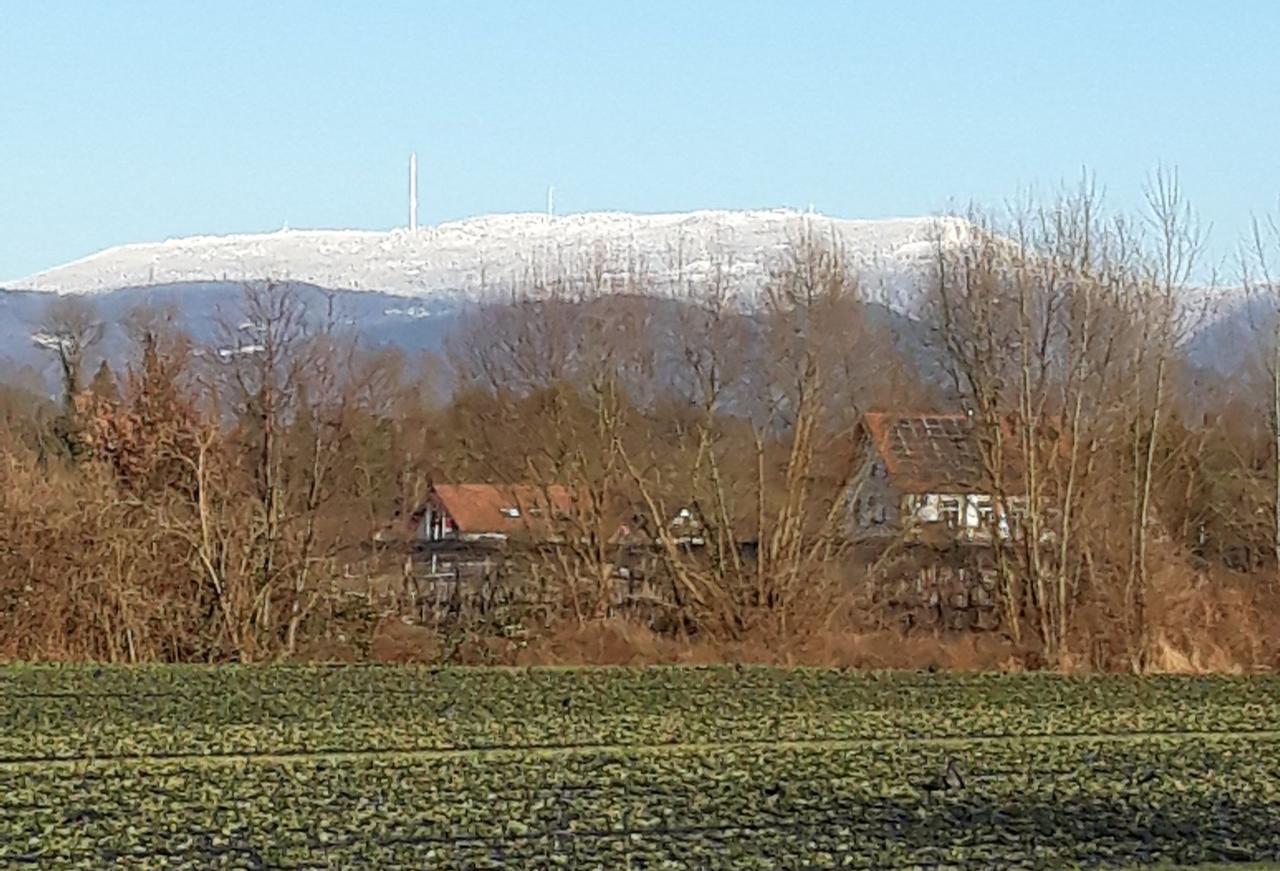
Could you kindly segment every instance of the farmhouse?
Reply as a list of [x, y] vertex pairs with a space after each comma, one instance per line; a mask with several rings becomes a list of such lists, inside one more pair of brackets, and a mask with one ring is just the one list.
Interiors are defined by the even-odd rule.
[[[1008, 537], [1016, 533], [1020, 502], [1017, 497], [996, 498], [982, 456], [977, 426], [964, 414], [911, 415], [888, 413], [867, 413], [858, 429], [864, 460], [849, 490], [851, 534], [861, 540], [904, 535], [917, 540], [990, 542], [993, 536]], [[1010, 462], [1003, 471], [1006, 492], [1017, 493], [1022, 485], [1022, 473], [1018, 464]]]

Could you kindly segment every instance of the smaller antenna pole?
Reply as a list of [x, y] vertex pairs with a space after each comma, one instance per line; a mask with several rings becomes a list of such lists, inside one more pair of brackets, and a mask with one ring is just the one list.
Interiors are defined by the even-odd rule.
[[547, 189], [547, 204], [546, 208], [548, 220], [554, 217], [554, 185], [549, 185]]

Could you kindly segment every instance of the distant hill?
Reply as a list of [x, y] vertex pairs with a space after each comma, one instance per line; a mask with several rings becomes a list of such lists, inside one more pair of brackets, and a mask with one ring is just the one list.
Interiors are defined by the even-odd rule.
[[[413, 300], [398, 295], [369, 291], [332, 290], [290, 281], [287, 285], [317, 315], [326, 311], [332, 299], [335, 316], [341, 324], [358, 332], [365, 346], [398, 348], [409, 353], [446, 351], [447, 339], [480, 303], [456, 296]], [[128, 338], [122, 323], [139, 306], [168, 308], [177, 314], [177, 325], [203, 343], [212, 343], [220, 336], [220, 324], [235, 324], [242, 305], [245, 286], [242, 282], [187, 282], [145, 287], [125, 288], [95, 295], [91, 301], [99, 318], [106, 326], [101, 343], [95, 347], [90, 359], [122, 363], [128, 352]], [[55, 385], [54, 357], [40, 342], [41, 325], [53, 296], [45, 292], [0, 290], [0, 382], [24, 370], [40, 373], [51, 391]], [[909, 358], [925, 361], [932, 358], [925, 346], [926, 333], [915, 321], [880, 303], [866, 303], [866, 315], [872, 327], [894, 337], [897, 348]], [[688, 304], [676, 299], [654, 299], [654, 316], [675, 318], [677, 308]]]
[[[290, 286], [315, 312], [323, 312], [331, 295], [336, 298], [336, 315], [359, 332], [364, 340], [373, 345], [387, 345], [410, 351], [439, 350], [465, 304], [457, 300], [408, 300], [402, 296], [373, 292], [328, 291], [313, 285], [291, 282]], [[138, 306], [169, 307], [177, 314], [178, 324], [200, 341], [211, 341], [217, 336], [219, 321], [234, 319], [241, 309], [244, 290], [243, 282], [184, 282], [144, 287], [128, 287], [94, 295], [92, 302], [106, 327], [102, 341], [93, 354], [117, 362], [127, 350], [127, 337], [121, 323]], [[0, 290], [0, 368], [15, 370], [28, 366], [43, 371], [49, 368], [53, 358], [34, 341], [52, 298], [48, 292]]]
[[[211, 338], [218, 311], [230, 316], [237, 310], [244, 282], [274, 278], [295, 285], [304, 298], [321, 307], [329, 294], [337, 295], [340, 313], [370, 342], [410, 350], [439, 349], [465, 309], [538, 274], [590, 275], [604, 289], [629, 290], [628, 278], [643, 276], [643, 286], [664, 297], [718, 274], [728, 276], [746, 310], [789, 244], [807, 233], [826, 235], [841, 245], [886, 328], [905, 330], [905, 351], [920, 345], [923, 333], [913, 325], [936, 244], [956, 244], [972, 227], [959, 217], [851, 220], [785, 210], [764, 211], [701, 211], [678, 214], [591, 213], [553, 217], [537, 214], [491, 215], [410, 231], [290, 230], [258, 235], [202, 236], [119, 246], [0, 286], [0, 357], [11, 368], [48, 366], [50, 356], [32, 341], [52, 294], [91, 295], [106, 322], [113, 325], [137, 305], [167, 305], [179, 312], [181, 324], [199, 338]], [[1248, 345], [1239, 328], [1242, 310], [1229, 307], [1189, 345], [1198, 366], [1231, 372]], [[100, 351], [113, 360], [125, 346], [122, 330], [110, 327]]]

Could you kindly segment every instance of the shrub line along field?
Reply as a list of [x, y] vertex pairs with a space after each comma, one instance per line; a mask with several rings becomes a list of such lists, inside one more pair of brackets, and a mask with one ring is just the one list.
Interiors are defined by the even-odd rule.
[[1111, 867], [1280, 859], [1280, 681], [1273, 678], [1170, 678], [891, 674], [745, 668], [471, 670], [357, 667], [108, 668], [14, 666], [0, 671], [0, 865], [273, 868], [876, 868]]

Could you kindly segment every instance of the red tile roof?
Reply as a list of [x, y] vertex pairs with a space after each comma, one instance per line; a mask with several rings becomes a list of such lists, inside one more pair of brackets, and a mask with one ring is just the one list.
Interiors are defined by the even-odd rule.
[[504, 535], [510, 537], [531, 532], [548, 533], [554, 520], [570, 515], [575, 507], [574, 493], [568, 488], [560, 485], [541, 487], [529, 485], [459, 484], [437, 484], [432, 487], [432, 494], [440, 506], [453, 520], [462, 535]]

